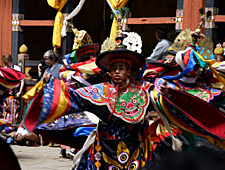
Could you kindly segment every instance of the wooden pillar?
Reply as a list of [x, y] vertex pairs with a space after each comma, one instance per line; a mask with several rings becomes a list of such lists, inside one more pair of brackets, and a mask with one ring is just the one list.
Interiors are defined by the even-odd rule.
[[[23, 44], [19, 49], [18, 60], [17, 62], [19, 67], [21, 68], [21, 72], [24, 73], [25, 71], [25, 67], [24, 62], [25, 64], [25, 59], [28, 59], [26, 58], [30, 56], [26, 53], [28, 53], [28, 49], [27, 49], [26, 45]], [[24, 102], [21, 96], [24, 94], [24, 90], [26, 85], [24, 85], [24, 87], [22, 91], [22, 93], [19, 99], [20, 103], [20, 109], [21, 107], [20, 112], [20, 114], [23, 115], [25, 107], [24, 109]]]
[[20, 20], [24, 19], [24, 0], [13, 0], [12, 7], [13, 7], [12, 10], [12, 49], [11, 53], [13, 60], [13, 64], [17, 64], [17, 58], [19, 50], [19, 48], [23, 43], [23, 31], [21, 27], [20, 26]]
[[[70, 53], [71, 53], [73, 44], [74, 35], [70, 26], [67, 26], [66, 32], [67, 36], [62, 38], [61, 44], [61, 48], [59, 50], [59, 62], [63, 63], [62, 62], [62, 60], [65, 54]], [[67, 4], [66, 4], [62, 10], [63, 16], [63, 18], [67, 17], [74, 9], [75, 5], [73, 0], [68, 0]]]
[[11, 22], [12, 8], [12, 0], [0, 0], [0, 24], [1, 22], [0, 29], [0, 62], [1, 64], [1, 59], [2, 55], [7, 53], [11, 54], [11, 26], [12, 20]]
[[199, 9], [203, 8], [204, 11], [205, 7], [205, 0], [183, 0], [183, 19], [182, 30], [184, 30], [190, 28], [191, 30], [195, 30], [197, 28], [197, 24], [200, 23], [200, 14]]

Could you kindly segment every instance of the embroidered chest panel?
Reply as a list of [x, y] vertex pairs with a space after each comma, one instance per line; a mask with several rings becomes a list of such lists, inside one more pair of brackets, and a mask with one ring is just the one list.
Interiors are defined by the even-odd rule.
[[132, 124], [140, 122], [144, 117], [147, 108], [149, 104], [150, 99], [149, 98], [149, 93], [148, 91], [151, 86], [151, 84], [147, 82], [142, 83], [144, 84], [130, 83], [127, 87], [118, 90], [110, 84], [108, 83], [103, 83], [83, 88], [77, 90], [78, 94], [83, 98], [87, 99], [88, 100], [92, 103], [99, 106], [103, 105], [107, 106], [110, 113], [113, 112], [113, 115], [120, 118], [124, 121]]

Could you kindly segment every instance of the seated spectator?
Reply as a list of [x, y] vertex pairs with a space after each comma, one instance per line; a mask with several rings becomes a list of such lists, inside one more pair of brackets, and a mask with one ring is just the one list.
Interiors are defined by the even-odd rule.
[[162, 28], [157, 28], [155, 32], [156, 40], [157, 38], [158, 42], [152, 53], [148, 58], [148, 59], [157, 60], [165, 60], [165, 58], [167, 55], [168, 49], [171, 45], [172, 43], [166, 39], [167, 37], [166, 31]]

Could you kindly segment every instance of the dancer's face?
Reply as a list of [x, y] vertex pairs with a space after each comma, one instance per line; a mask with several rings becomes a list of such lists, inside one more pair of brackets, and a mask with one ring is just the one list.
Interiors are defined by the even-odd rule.
[[113, 63], [110, 67], [110, 71], [113, 82], [117, 85], [118, 83], [120, 87], [121, 86], [126, 85], [126, 83], [128, 76], [132, 75], [131, 74], [131, 71], [130, 70], [126, 65], [125, 63], [121, 62], [117, 62]]

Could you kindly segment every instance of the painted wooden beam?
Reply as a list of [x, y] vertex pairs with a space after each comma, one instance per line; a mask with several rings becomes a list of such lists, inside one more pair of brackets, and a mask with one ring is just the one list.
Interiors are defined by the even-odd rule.
[[127, 23], [128, 25], [139, 24], [174, 24], [176, 23], [175, 20], [176, 17], [151, 17], [149, 18], [128, 18]]
[[54, 20], [20, 20], [20, 24], [18, 25], [23, 26], [54, 26]]
[[215, 15], [214, 18], [215, 16], [214, 21], [217, 22], [225, 22], [225, 15]]

